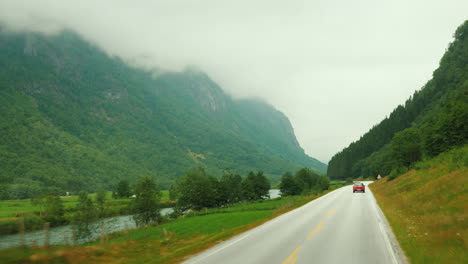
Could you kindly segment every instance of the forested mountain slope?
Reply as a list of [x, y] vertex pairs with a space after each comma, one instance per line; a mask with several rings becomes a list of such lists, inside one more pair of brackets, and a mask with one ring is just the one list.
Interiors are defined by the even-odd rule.
[[310, 167], [325, 173], [326, 165], [306, 155], [296, 140], [293, 129], [287, 117], [269, 105], [255, 100], [234, 100], [205, 74], [195, 70], [157, 74], [130, 67], [118, 58], [110, 57], [97, 48], [83, 41], [75, 33], [65, 32], [51, 37], [33, 33], [14, 33], [0, 30], [0, 187], [3, 198], [27, 197], [36, 193], [45, 187], [60, 190], [94, 190], [98, 184], [110, 188], [120, 179], [132, 180], [143, 175], [155, 175], [163, 186], [167, 187], [175, 177], [196, 166], [206, 167], [209, 172], [216, 175], [227, 169], [243, 174], [251, 170], [262, 170], [269, 175], [277, 175], [303, 167]]
[[453, 41], [442, 58], [438, 69], [434, 71], [433, 77], [420, 91], [416, 91], [413, 96], [406, 101], [404, 105], [399, 105], [389, 116], [371, 129], [357, 141], [352, 143], [333, 157], [329, 163], [328, 176], [333, 179], [343, 179], [349, 177], [362, 177], [376, 176], [377, 174], [388, 175], [392, 170], [404, 167], [408, 168], [412, 163], [425, 157], [432, 157], [453, 147], [466, 144], [468, 135], [468, 20], [456, 30]]

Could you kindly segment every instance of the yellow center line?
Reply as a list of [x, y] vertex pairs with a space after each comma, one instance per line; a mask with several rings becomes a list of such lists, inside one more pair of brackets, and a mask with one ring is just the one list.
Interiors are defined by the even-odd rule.
[[[296, 248], [282, 264], [287, 264], [292, 257], [300, 250], [302, 246], [300, 246]], [[295, 262], [297, 259], [297, 257], [296, 257], [291, 264]]]
[[313, 234], [322, 230], [323, 228], [323, 221], [321, 221], [311, 232], [307, 237], [308, 240]]
[[293, 264], [297, 261], [298, 257], [297, 255], [291, 262], [290, 264]]
[[[322, 221], [320, 221], [318, 225], [308, 234], [307, 239], [308, 239], [314, 234], [323, 230], [324, 226], [324, 220], [329, 217], [335, 213], [336, 212], [332, 209], [333, 210], [328, 211], [326, 215]], [[293, 264], [297, 261], [299, 257], [297, 256], [294, 257], [294, 256], [302, 247], [303, 246], [299, 246], [289, 255], [287, 259], [282, 262], [282, 264]], [[291, 259], [291, 263], [290, 261]]]

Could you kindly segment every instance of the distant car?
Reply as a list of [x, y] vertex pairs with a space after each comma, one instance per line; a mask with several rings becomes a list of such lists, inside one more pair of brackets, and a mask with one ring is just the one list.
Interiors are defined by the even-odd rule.
[[361, 192], [365, 193], [365, 185], [362, 183], [355, 183], [353, 186], [353, 193], [357, 192]]

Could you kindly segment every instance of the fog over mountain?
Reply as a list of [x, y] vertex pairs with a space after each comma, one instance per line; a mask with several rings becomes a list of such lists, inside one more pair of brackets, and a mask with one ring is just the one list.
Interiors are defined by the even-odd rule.
[[37, 31], [54, 34], [66, 29], [76, 32], [86, 40], [105, 50], [109, 54], [120, 57], [130, 64], [159, 72], [184, 70], [188, 66], [193, 66], [205, 72], [230, 94], [236, 97], [260, 97], [286, 114], [291, 121], [300, 144], [308, 154], [327, 162], [332, 155], [355, 140], [423, 85], [432, 75], [457, 26], [467, 19], [468, 2], [461, 0], [433, 1], [373, 1], [369, 0], [347, 1], [229, 1], [211, 0], [189, 1], [172, 0], [160, 1], [90, 1], [68, 1], [46, 0], [42, 1], [0, 0], [0, 23], [12, 31]]

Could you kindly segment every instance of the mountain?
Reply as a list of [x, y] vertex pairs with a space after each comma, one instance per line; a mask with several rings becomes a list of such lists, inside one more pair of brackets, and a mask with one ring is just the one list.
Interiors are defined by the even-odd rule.
[[219, 175], [226, 169], [245, 175], [249, 170], [262, 170], [274, 179], [286, 171], [292, 171], [302, 167], [310, 167], [320, 172], [326, 172], [326, 165], [306, 155], [296, 140], [293, 129], [287, 117], [266, 103], [254, 99], [236, 100], [229, 96], [203, 72], [191, 69], [181, 72], [156, 73], [129, 66], [117, 57], [110, 57], [98, 48], [84, 41], [77, 35], [71, 32], [63, 32], [57, 35], [48, 36], [37, 33], [14, 33], [1, 29], [0, 34], [0, 188], [2, 198], [22, 198], [36, 194], [46, 187], [58, 191], [94, 190], [98, 185], [111, 188], [121, 179], [132, 181], [143, 175], [154, 175], [163, 187], [168, 187], [174, 179], [193, 167], [202, 166], [215, 175]]
[[416, 91], [403, 105], [399, 105], [389, 116], [371, 129], [357, 141], [352, 143], [346, 148], [332, 157], [328, 167], [328, 176], [333, 179], [343, 179], [349, 177], [374, 177], [378, 174], [387, 175], [409, 167], [418, 160], [434, 157], [455, 147], [462, 146], [468, 142], [468, 38], [468, 20], [455, 31], [454, 39], [441, 59], [438, 69], [434, 71], [433, 76], [420, 91]]

